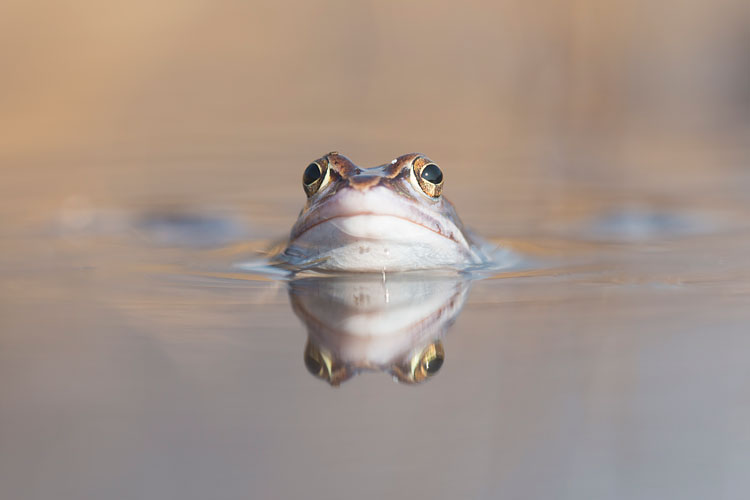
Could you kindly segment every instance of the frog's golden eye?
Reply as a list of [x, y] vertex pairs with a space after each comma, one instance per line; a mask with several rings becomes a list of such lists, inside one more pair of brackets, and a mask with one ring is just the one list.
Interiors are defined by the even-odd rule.
[[308, 340], [304, 353], [304, 362], [308, 372], [317, 378], [327, 381], [331, 386], [337, 386], [344, 381], [351, 377], [353, 374], [347, 367], [342, 365], [332, 358], [331, 354], [320, 349], [313, 343]]
[[413, 375], [415, 382], [420, 382], [434, 375], [439, 371], [443, 364], [445, 356], [444, 350], [441, 341], [436, 341], [423, 350], [419, 356], [417, 362], [414, 366], [414, 370]]
[[308, 165], [303, 174], [303, 187], [308, 197], [316, 193], [321, 187], [327, 177], [327, 167], [323, 167], [317, 162], [313, 162]]
[[443, 186], [443, 174], [438, 165], [425, 158], [420, 157], [416, 159], [413, 165], [414, 175], [421, 190], [427, 195], [433, 198], [437, 198], [441, 195]]
[[443, 364], [445, 354], [441, 340], [437, 340], [432, 343], [409, 359], [405, 360], [405, 365], [395, 366], [393, 372], [396, 377], [400, 382], [409, 383], [420, 383], [433, 376], [439, 371]]
[[318, 348], [309, 342], [306, 346], [304, 354], [304, 363], [309, 373], [316, 377], [328, 379], [328, 366], [329, 364]]

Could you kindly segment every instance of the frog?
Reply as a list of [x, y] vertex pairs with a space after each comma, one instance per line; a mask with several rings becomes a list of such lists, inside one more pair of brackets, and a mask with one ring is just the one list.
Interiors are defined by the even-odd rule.
[[445, 176], [438, 164], [422, 153], [404, 154], [385, 164], [362, 169], [345, 156], [334, 151], [308, 164], [303, 172], [302, 181], [306, 202], [292, 228], [286, 245], [278, 256], [277, 263], [283, 266], [324, 271], [365, 272], [395, 272], [433, 270], [437, 269], [459, 271], [480, 267], [491, 261], [493, 247], [464, 226], [451, 202], [443, 194]]

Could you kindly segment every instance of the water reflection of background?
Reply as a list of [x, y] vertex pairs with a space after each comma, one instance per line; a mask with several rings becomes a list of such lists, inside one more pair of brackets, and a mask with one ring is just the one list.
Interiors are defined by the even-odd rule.
[[[504, 2], [296, 2], [291, 4], [193, 1], [125, 4], [4, 2], [0, 7], [0, 170], [0, 496], [15, 498], [216, 498], [365, 497], [498, 498], [745, 498], [750, 488], [746, 472], [749, 441], [747, 294], [748, 135], [750, 122], [750, 6], [741, 0], [714, 2], [555, 2], [545, 5]], [[226, 223], [226, 238], [276, 238], [290, 227], [303, 200], [299, 179], [306, 162], [336, 148], [363, 165], [376, 165], [408, 151], [425, 151], [446, 170], [446, 191], [467, 223], [484, 235], [522, 241], [527, 252], [582, 255], [596, 266], [532, 278], [479, 281], [446, 343], [449, 361], [433, 381], [414, 390], [366, 375], [333, 392], [306, 374], [299, 358], [304, 332], [290, 312], [284, 291], [265, 281], [203, 277], [203, 263], [215, 271], [238, 256], [173, 245], [186, 234], [146, 243], [126, 214], [191, 212]]]

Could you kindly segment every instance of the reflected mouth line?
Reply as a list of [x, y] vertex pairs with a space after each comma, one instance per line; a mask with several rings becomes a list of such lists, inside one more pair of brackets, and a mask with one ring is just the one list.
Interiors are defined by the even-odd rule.
[[305, 227], [303, 231], [296, 235], [292, 241], [297, 239], [312, 229], [320, 225], [333, 220], [361, 216], [365, 216], [386, 217], [403, 220], [428, 230], [440, 236], [455, 242], [455, 239], [441, 232], [416, 221], [402, 216], [387, 214], [381, 214], [370, 212], [360, 212], [356, 213], [336, 215], [316, 222], [308, 227]]

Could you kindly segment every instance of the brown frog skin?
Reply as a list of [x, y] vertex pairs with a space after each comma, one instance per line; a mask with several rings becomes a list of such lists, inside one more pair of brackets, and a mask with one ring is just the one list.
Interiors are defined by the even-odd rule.
[[293, 267], [333, 271], [379, 272], [433, 269], [447, 269], [460, 270], [479, 265], [488, 260], [487, 245], [465, 228], [451, 203], [442, 195], [444, 176], [438, 165], [423, 154], [413, 153], [401, 156], [386, 164], [370, 168], [361, 168], [340, 153], [332, 152], [309, 164], [303, 175], [303, 185], [307, 201], [291, 231], [288, 244], [279, 258], [281, 263]]

